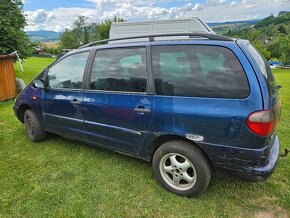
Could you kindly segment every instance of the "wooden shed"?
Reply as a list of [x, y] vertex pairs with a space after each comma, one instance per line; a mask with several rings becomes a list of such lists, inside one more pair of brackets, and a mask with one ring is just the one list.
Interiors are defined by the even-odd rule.
[[13, 61], [15, 57], [15, 54], [10, 54], [8, 55], [0, 55], [0, 101], [3, 101], [14, 98], [17, 96], [17, 92], [15, 75], [14, 68], [14, 63]]

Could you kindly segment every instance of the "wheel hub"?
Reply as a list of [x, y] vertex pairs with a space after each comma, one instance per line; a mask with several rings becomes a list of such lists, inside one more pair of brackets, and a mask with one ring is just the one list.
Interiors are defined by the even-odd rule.
[[195, 185], [197, 178], [197, 176], [195, 168], [193, 164], [184, 156], [180, 154], [176, 153], [171, 153], [166, 155], [161, 159], [159, 167], [160, 173], [165, 182], [171, 187], [178, 190], [185, 191], [190, 189]]
[[34, 133], [34, 127], [33, 122], [29, 116], [28, 115], [26, 119], [27, 121], [28, 129], [30, 134], [33, 135]]

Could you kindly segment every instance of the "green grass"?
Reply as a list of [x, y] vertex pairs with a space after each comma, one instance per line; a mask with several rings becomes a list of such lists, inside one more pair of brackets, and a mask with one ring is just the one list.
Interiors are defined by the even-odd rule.
[[24, 62], [24, 66], [23, 64], [24, 72], [23, 74], [21, 71], [21, 69], [18, 61], [15, 67], [16, 77], [23, 79], [26, 85], [29, 83], [43, 70], [51, 63], [56, 59], [54, 58], [44, 58], [32, 57], [28, 59], [25, 59]]
[[[37, 217], [44, 216], [56, 216], [93, 217], [97, 216], [114, 217], [133, 217], [137, 216], [154, 217], [205, 217], [220, 216], [225, 217], [240, 216], [245, 217], [259, 215], [290, 216], [290, 158], [281, 158], [278, 166], [272, 177], [266, 181], [257, 183], [243, 182], [218, 177], [214, 176], [207, 191], [199, 198], [195, 199], [182, 198], [166, 191], [155, 181], [150, 164], [146, 162], [123, 155], [101, 149], [54, 135], [50, 135], [46, 141], [39, 143], [34, 143], [28, 140], [25, 134], [23, 126], [15, 117], [11, 108], [14, 102], [0, 103], [0, 217], [31, 216]], [[275, 70], [276, 80], [282, 85], [281, 94], [283, 108], [281, 121], [278, 130], [282, 147], [289, 146], [290, 92], [290, 71], [282, 70]], [[17, 76], [23, 78], [27, 84], [48, 64], [54, 59], [32, 58], [27, 60], [24, 66], [26, 71], [23, 75], [16, 65]]]

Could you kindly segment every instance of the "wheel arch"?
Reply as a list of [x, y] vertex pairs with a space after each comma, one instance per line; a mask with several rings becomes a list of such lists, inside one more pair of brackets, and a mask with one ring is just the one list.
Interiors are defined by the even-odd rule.
[[149, 147], [149, 154], [151, 164], [155, 152], [160, 146], [166, 142], [176, 140], [182, 140], [188, 142], [193, 146], [197, 147], [204, 155], [207, 159], [210, 165], [212, 170], [214, 169], [214, 166], [211, 160], [207, 154], [202, 147], [193, 141], [188, 139], [184, 136], [172, 134], [164, 134], [166, 135], [161, 135], [155, 138], [151, 143]]
[[18, 119], [23, 123], [24, 123], [24, 115], [26, 110], [27, 110], [32, 108], [26, 104], [22, 104], [19, 108], [17, 114]]

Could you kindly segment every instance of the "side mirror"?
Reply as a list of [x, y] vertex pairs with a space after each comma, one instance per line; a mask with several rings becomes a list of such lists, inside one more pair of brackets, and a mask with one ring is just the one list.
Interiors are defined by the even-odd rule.
[[43, 89], [45, 87], [43, 81], [42, 81], [38, 79], [37, 79], [32, 82], [34, 83], [32, 83], [35, 88]]

